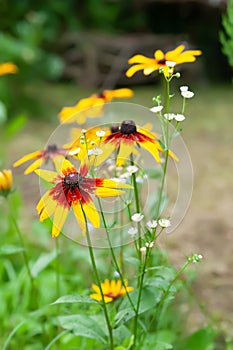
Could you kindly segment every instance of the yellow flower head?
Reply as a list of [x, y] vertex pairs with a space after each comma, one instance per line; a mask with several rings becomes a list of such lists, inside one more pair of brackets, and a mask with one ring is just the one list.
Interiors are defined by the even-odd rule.
[[160, 50], [156, 50], [154, 53], [154, 58], [150, 58], [143, 55], [138, 54], [130, 58], [128, 61], [129, 64], [133, 64], [133, 66], [128, 69], [125, 75], [130, 78], [138, 71], [143, 70], [143, 74], [147, 76], [153, 72], [162, 68], [165, 76], [168, 77], [172, 75], [175, 66], [184, 63], [193, 62], [197, 59], [195, 58], [203, 53], [199, 50], [188, 50], [184, 51], [186, 46], [180, 45], [175, 49], [164, 53]]
[[0, 64], [0, 76], [2, 75], [13, 74], [18, 72], [18, 67], [14, 64], [10, 62], [8, 62], [6, 63]]
[[[101, 286], [104, 296], [104, 302], [107, 303], [111, 302], [118, 298], [124, 296], [127, 292], [131, 292], [135, 289], [132, 287], [128, 287], [128, 284], [126, 280], [125, 283], [125, 288], [122, 284], [121, 280], [113, 280], [109, 281], [107, 278], [102, 284], [101, 282]], [[100, 289], [96, 284], [92, 284], [92, 289], [96, 292], [91, 294], [90, 293], [90, 297], [98, 301], [102, 301], [102, 297], [101, 294]]]
[[72, 209], [78, 223], [84, 235], [86, 231], [86, 221], [85, 216], [90, 220], [94, 227], [100, 227], [100, 220], [99, 215], [91, 195], [98, 197], [107, 197], [118, 196], [125, 193], [122, 189], [131, 188], [131, 186], [108, 179], [102, 178], [91, 178], [87, 177], [88, 169], [88, 165], [84, 160], [79, 170], [77, 170], [71, 162], [61, 157], [56, 157], [54, 160], [56, 166], [57, 172], [39, 169], [34, 171], [42, 178], [53, 185], [43, 196], [40, 200], [37, 206], [37, 210], [40, 217], [40, 221], [43, 221], [49, 217], [53, 216], [53, 220], [52, 237], [57, 237], [60, 233], [70, 210]]
[[12, 187], [12, 172], [13, 171], [4, 169], [3, 171], [0, 171], [0, 194], [4, 196], [8, 195]]
[[87, 98], [81, 99], [75, 106], [69, 107], [65, 107], [60, 111], [59, 116], [60, 122], [69, 123], [77, 122], [80, 125], [86, 122], [87, 117], [92, 118], [101, 117], [103, 112], [104, 104], [111, 101], [115, 98], [129, 98], [133, 96], [133, 92], [131, 89], [123, 88], [122, 89], [110, 90], [105, 90], [99, 94], [94, 94]]

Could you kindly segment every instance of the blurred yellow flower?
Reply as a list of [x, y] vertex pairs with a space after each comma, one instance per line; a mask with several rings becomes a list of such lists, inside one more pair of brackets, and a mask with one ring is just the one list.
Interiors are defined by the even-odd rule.
[[6, 63], [0, 64], [0, 76], [2, 75], [13, 74], [18, 72], [18, 67], [14, 64], [10, 62], [8, 62]]
[[[104, 299], [105, 303], [109, 303], [118, 298], [125, 295], [127, 292], [131, 292], [135, 289], [132, 287], [128, 287], [128, 284], [126, 280], [125, 283], [125, 288], [122, 284], [121, 280], [113, 280], [109, 281], [107, 278], [102, 284], [101, 282], [101, 287], [104, 295]], [[100, 289], [96, 284], [92, 284], [92, 289], [96, 292], [91, 294], [90, 293], [90, 297], [98, 301], [102, 301], [102, 297], [101, 294]]]
[[9, 168], [9, 170], [4, 169], [3, 171], [0, 171], [0, 194], [6, 196], [10, 191], [12, 187], [12, 172]]
[[87, 117], [92, 118], [101, 117], [103, 112], [104, 104], [111, 101], [115, 98], [129, 98], [133, 96], [133, 90], [126, 88], [111, 90], [105, 90], [99, 94], [94, 94], [87, 98], [81, 99], [75, 106], [69, 107], [65, 107], [60, 111], [59, 116], [60, 122], [67, 123], [71, 123], [76, 122], [79, 124], [84, 124]]
[[162, 68], [165, 76], [168, 77], [172, 74], [175, 66], [183, 63], [192, 62], [196, 60], [195, 56], [199, 56], [203, 53], [199, 50], [188, 50], [184, 51], [186, 46], [180, 45], [175, 49], [164, 53], [160, 50], [156, 50], [154, 53], [154, 58], [150, 58], [143, 55], [138, 54], [130, 58], [128, 61], [129, 64], [133, 64], [133, 66], [128, 69], [125, 75], [130, 78], [138, 71], [143, 70], [143, 74], [147, 76], [153, 72]]

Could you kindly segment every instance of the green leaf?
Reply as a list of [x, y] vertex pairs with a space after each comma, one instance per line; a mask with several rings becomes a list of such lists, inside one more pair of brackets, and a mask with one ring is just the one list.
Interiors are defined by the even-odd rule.
[[5, 105], [1, 100], [0, 103], [0, 124], [3, 124], [7, 119], [7, 110]]
[[34, 278], [36, 278], [40, 272], [44, 270], [56, 257], [56, 250], [53, 251], [49, 253], [42, 254], [35, 263], [31, 269], [31, 273]]
[[[142, 291], [140, 307], [139, 308], [139, 314], [141, 314], [155, 307], [159, 302], [160, 301], [163, 294], [161, 290], [156, 288], [154, 288], [145, 287]], [[126, 297], [121, 305], [119, 312], [116, 314], [115, 319], [115, 324], [116, 326], [120, 324], [125, 323], [136, 315], [130, 304], [128, 299]], [[138, 304], [137, 303], [138, 297], [138, 291], [133, 291], [135, 292], [130, 293], [130, 297], [134, 305]]]
[[17, 253], [19, 253], [25, 250], [24, 248], [18, 246], [6, 244], [6, 245], [1, 246], [0, 249], [0, 256], [9, 255]]
[[84, 295], [74, 294], [69, 294], [71, 295], [66, 295], [61, 297], [51, 304], [51, 305], [65, 303], [85, 303], [83, 304], [89, 303], [100, 304], [97, 301], [89, 297]]
[[214, 342], [215, 334], [212, 328], [211, 327], [207, 327], [197, 331], [187, 338], [185, 348], [187, 350], [211, 350], [215, 348]]
[[7, 139], [11, 138], [25, 125], [27, 118], [25, 114], [20, 114], [11, 121], [7, 126], [5, 132], [5, 136]]
[[152, 179], [157, 179], [161, 177], [162, 173], [161, 169], [156, 169], [149, 168], [145, 169], [146, 176], [147, 174], [149, 178]]
[[72, 331], [76, 336], [80, 336], [97, 340], [101, 342], [102, 343], [107, 344], [106, 336], [104, 332], [97, 322], [93, 320], [90, 316], [86, 315], [72, 315], [68, 316], [59, 316], [58, 319], [61, 327], [68, 330]]

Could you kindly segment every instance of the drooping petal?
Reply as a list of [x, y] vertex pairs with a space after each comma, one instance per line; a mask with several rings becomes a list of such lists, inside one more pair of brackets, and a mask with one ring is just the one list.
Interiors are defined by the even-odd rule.
[[50, 191], [47, 191], [42, 197], [38, 203], [36, 208], [37, 208], [38, 213], [40, 216], [40, 221], [42, 222], [46, 219], [52, 216], [54, 213], [58, 204], [55, 200], [53, 200], [50, 194]]
[[133, 152], [134, 146], [134, 142], [130, 140], [122, 140], [116, 162], [117, 167], [118, 166], [122, 166], [129, 157], [129, 155]]
[[145, 140], [144, 142], [140, 142], [140, 145], [148, 151], [149, 151], [154, 158], [159, 164], [161, 161], [159, 154], [159, 150], [163, 150], [162, 149], [158, 142], [154, 141], [155, 142], [147, 141]]
[[153, 60], [153, 62], [155, 61], [151, 58], [149, 58], [143, 55], [139, 54], [135, 55], [128, 60], [128, 63], [131, 64], [145, 64], [152, 63]]
[[80, 226], [82, 234], [84, 235], [86, 232], [86, 225], [84, 216], [83, 211], [81, 207], [81, 205], [79, 201], [75, 201], [77, 202], [73, 202], [72, 205], [73, 211], [79, 226]]
[[100, 218], [98, 212], [94, 203], [91, 197], [87, 193], [83, 194], [82, 202], [83, 210], [90, 221], [94, 227], [100, 227]]
[[68, 208], [63, 206], [57, 205], [54, 216], [53, 221], [52, 233], [52, 237], [57, 237], [60, 233], [67, 218], [68, 212], [69, 214], [69, 210]]
[[41, 151], [37, 151], [30, 153], [24, 156], [14, 163], [13, 166], [16, 167], [24, 163], [25, 162], [27, 162], [29, 160], [36, 159], [40, 157], [41, 155]]
[[42, 169], [37, 169], [36, 168], [35, 173], [43, 179], [48, 182], [53, 182], [58, 176], [58, 174], [56, 172]]
[[31, 164], [24, 172], [25, 175], [27, 175], [32, 172], [36, 170], [35, 169], [39, 168], [42, 164], [45, 161], [43, 160], [45, 159], [42, 158], [38, 159]]
[[145, 64], [136, 64], [132, 66], [126, 71], [126, 75], [129, 79], [130, 78], [137, 72], [141, 70], [144, 70], [145, 66]]

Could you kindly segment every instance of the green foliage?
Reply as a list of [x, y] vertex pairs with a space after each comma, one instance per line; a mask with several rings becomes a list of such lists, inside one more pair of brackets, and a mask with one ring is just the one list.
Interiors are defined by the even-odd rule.
[[223, 53], [227, 56], [228, 60], [230, 66], [233, 67], [233, 1], [229, 0], [227, 4], [227, 9], [225, 14], [223, 14], [222, 19], [222, 23], [223, 29], [220, 33], [220, 41], [222, 45], [222, 49]]

